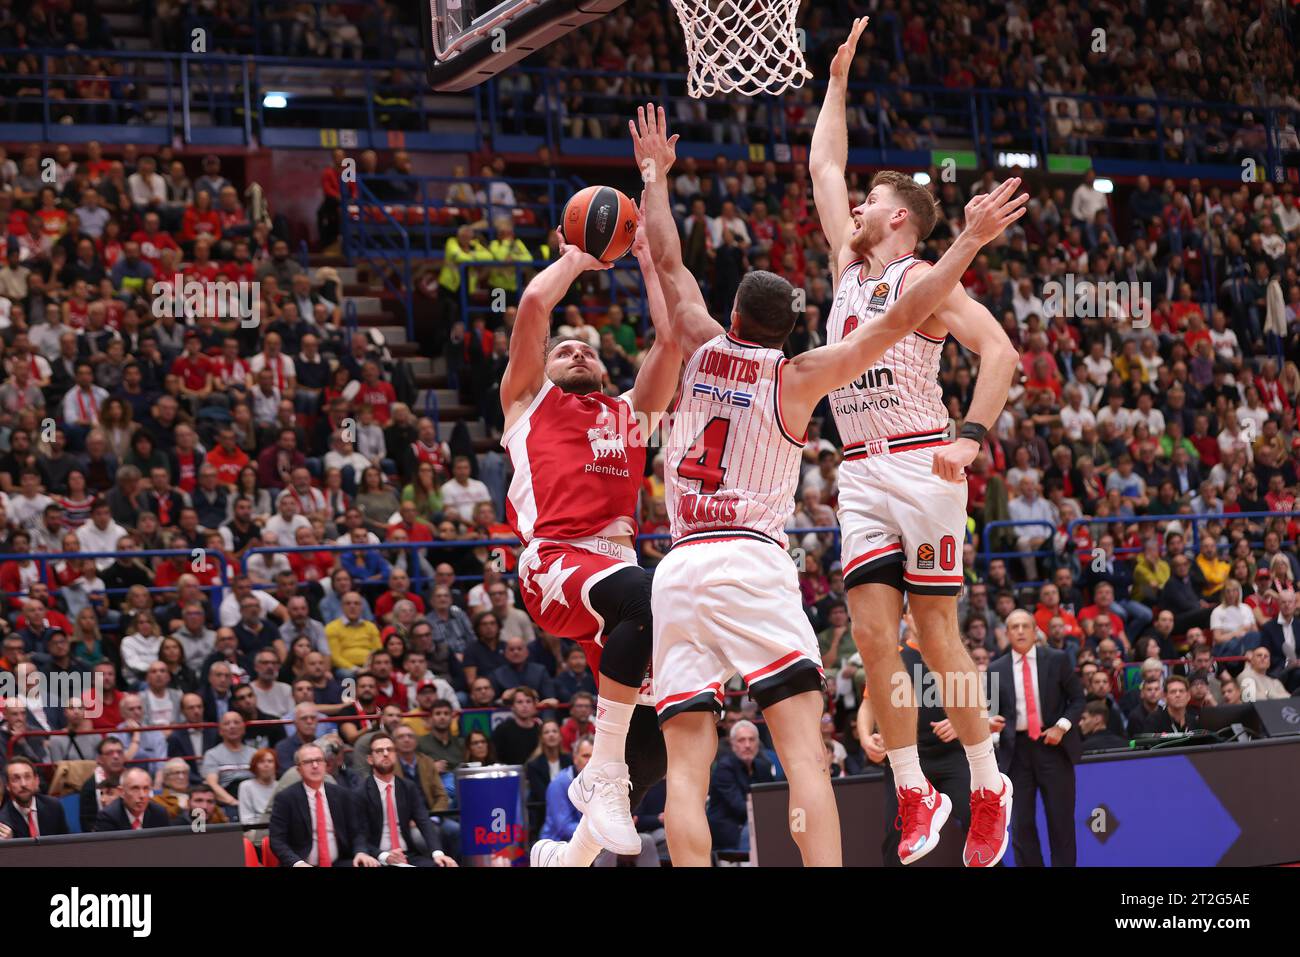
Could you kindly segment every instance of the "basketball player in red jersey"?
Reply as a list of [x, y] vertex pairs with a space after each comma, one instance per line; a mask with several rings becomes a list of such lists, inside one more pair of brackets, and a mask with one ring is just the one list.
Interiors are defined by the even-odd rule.
[[651, 657], [650, 573], [638, 566], [634, 547], [638, 495], [645, 472], [646, 437], [675, 395], [682, 359], [669, 333], [663, 298], [641, 229], [633, 246], [641, 265], [656, 336], [630, 392], [614, 398], [601, 392], [604, 370], [596, 350], [574, 339], [547, 343], [553, 310], [585, 271], [610, 267], [575, 247], [561, 244], [561, 257], [530, 281], [520, 302], [500, 391], [506, 426], [502, 441], [515, 469], [508, 493], [507, 519], [525, 544], [518, 577], [527, 610], [541, 629], [581, 643], [600, 681], [593, 758], [570, 785], [570, 798], [584, 816], [570, 842], [538, 841], [529, 858], [534, 866], [589, 866], [603, 847], [620, 854], [639, 854], [642, 844], [630, 812], [643, 794], [664, 776], [664, 746], [652, 708], [637, 706]]
[[[917, 708], [897, 705], [897, 688], [907, 689], [901, 700], [915, 702], [898, 650], [904, 592], [917, 626], [920, 653], [948, 696], [943, 705], [966, 751], [970, 768], [971, 821], [964, 852], [966, 866], [989, 867], [999, 862], [1007, 846], [1012, 793], [1011, 781], [998, 771], [981, 684], [958, 631], [957, 602], [963, 579], [961, 560], [967, 518], [965, 472], [1004, 406], [1019, 357], [994, 317], [954, 282], [947, 296], [917, 330], [903, 338], [852, 382], [832, 392], [829, 400], [846, 452], [839, 472], [843, 567], [855, 640], [867, 672], [867, 686], [899, 791], [900, 861], [909, 864], [933, 850], [952, 807], [952, 797], [937, 792], [922, 773], [916, 748]], [[914, 256], [916, 245], [928, 236], [938, 216], [933, 197], [904, 173], [879, 172], [864, 202], [851, 210], [845, 178], [847, 151], [845, 100], [850, 63], [867, 19], [860, 18], [832, 61], [826, 97], [815, 127], [809, 162], [817, 211], [828, 242], [836, 276], [835, 299], [827, 321], [827, 343], [836, 343], [856, 329], [877, 323], [900, 293], [932, 268]], [[937, 379], [943, 344], [948, 333], [980, 360], [972, 401], [955, 442], [947, 436], [949, 420]]]
[[674, 866], [708, 866], [712, 839], [704, 807], [716, 750], [715, 724], [726, 682], [742, 674], [750, 696], [761, 707], [790, 786], [791, 831], [806, 866], [838, 866], [841, 862], [840, 831], [820, 727], [825, 702], [818, 644], [802, 607], [795, 568], [785, 550], [785, 529], [793, 510], [807, 423], [826, 390], [847, 384], [932, 314], [981, 248], [1022, 215], [1027, 195], [1015, 196], [1016, 178], [967, 206], [967, 227], [931, 271], [920, 277], [886, 314], [838, 342], [786, 359], [781, 351], [796, 319], [795, 291], [788, 281], [765, 270], [746, 274], [738, 288], [728, 333], [708, 313], [694, 275], [685, 267], [669, 203], [666, 177], [675, 159], [675, 137], [667, 138], [664, 112], [650, 105], [630, 124], [639, 168], [648, 172], [645, 196], [646, 225], [677, 342], [686, 361], [680, 397], [665, 452], [667, 500], [674, 545], [656, 571], [653, 589], [654, 693], [668, 751], [667, 837]]

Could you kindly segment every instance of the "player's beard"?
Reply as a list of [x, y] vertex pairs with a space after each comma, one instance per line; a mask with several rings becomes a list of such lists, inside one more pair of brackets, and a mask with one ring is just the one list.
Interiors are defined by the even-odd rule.
[[571, 370], [559, 377], [553, 379], [554, 384], [564, 392], [570, 394], [584, 395], [599, 391], [601, 386], [599, 371], [593, 370], [587, 371]]
[[849, 246], [852, 252], [859, 257], [865, 257], [877, 245], [884, 239], [883, 230], [878, 229], [875, 223], [870, 220], [863, 220], [861, 228], [856, 231], [850, 239]]

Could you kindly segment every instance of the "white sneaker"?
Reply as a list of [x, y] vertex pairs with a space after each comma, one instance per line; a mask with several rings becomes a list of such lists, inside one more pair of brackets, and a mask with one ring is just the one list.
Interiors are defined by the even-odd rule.
[[599, 767], [590, 764], [574, 778], [568, 789], [568, 795], [575, 808], [584, 815], [593, 837], [601, 846], [619, 855], [638, 855], [642, 849], [641, 841], [630, 811], [630, 795], [631, 786], [627, 764], [620, 762], [611, 762]]
[[561, 842], [548, 839], [539, 839], [533, 846], [530, 852], [530, 867], [563, 867], [563, 851], [567, 842]]

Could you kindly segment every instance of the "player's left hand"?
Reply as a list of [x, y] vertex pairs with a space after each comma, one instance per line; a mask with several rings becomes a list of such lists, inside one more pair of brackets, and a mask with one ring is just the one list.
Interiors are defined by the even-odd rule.
[[1043, 733], [1042, 738], [1043, 743], [1053, 746], [1058, 745], [1063, 738], [1065, 733], [1059, 726], [1054, 725]]
[[939, 448], [933, 458], [932, 470], [935, 475], [954, 483], [965, 482], [965, 467], [973, 461], [980, 451], [980, 444], [969, 438], [960, 438], [955, 441]]
[[635, 160], [645, 182], [653, 182], [654, 178], [665, 179], [676, 158], [675, 146], [679, 138], [677, 134], [667, 136], [666, 111], [650, 103], [643, 107], [638, 107], [637, 120], [629, 120], [629, 129], [633, 140]]

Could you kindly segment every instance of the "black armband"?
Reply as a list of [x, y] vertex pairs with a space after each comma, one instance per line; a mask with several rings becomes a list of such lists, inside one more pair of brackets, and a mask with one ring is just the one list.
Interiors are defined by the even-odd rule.
[[959, 432], [958, 438], [963, 439], [970, 439], [974, 441], [978, 444], [982, 444], [988, 431], [986, 427], [977, 423], [969, 420], [963, 423]]

